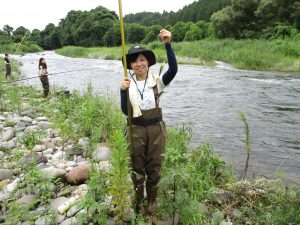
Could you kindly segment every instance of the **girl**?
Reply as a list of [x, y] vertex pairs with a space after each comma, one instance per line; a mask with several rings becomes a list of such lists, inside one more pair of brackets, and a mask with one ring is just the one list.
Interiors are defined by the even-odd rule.
[[46, 98], [48, 96], [49, 92], [49, 82], [48, 77], [47, 66], [46, 62], [44, 58], [40, 58], [39, 61], [39, 65], [38, 69], [39, 69], [40, 80], [41, 80], [44, 92], [44, 97]]
[[[162, 111], [159, 105], [159, 98], [165, 88], [173, 79], [177, 72], [177, 63], [175, 55], [171, 45], [171, 34], [168, 30], [162, 29], [159, 34], [164, 44], [167, 54], [169, 69], [160, 77], [149, 73], [149, 68], [156, 63], [156, 58], [153, 52], [138, 45], [134, 46], [128, 50], [128, 54], [126, 54], [127, 66], [132, 79], [124, 78], [121, 83], [121, 108], [124, 114], [128, 114], [127, 110], [126, 91], [129, 91], [132, 114], [132, 135], [133, 137], [132, 150], [130, 154], [132, 167], [133, 171], [132, 176], [136, 199], [136, 211], [143, 213], [148, 213], [149, 216], [155, 216], [156, 210], [157, 185], [160, 179], [160, 172], [163, 160], [163, 154], [165, 150], [166, 138], [166, 131], [165, 124], [162, 119]], [[146, 210], [143, 205], [144, 195], [144, 182], [146, 185], [146, 189], [148, 204]], [[130, 70], [134, 70], [132, 75]]]

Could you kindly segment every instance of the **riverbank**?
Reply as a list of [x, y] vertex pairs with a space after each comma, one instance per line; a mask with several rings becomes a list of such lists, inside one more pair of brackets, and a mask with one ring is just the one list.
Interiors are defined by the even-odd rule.
[[[64, 90], [53, 89], [48, 99], [43, 99], [41, 92], [29, 87], [1, 83], [1, 109], [0, 116], [1, 138], [0, 143], [1, 194], [1, 209], [0, 223], [9, 224], [17, 224], [22, 221], [32, 224], [45, 224], [55, 220], [54, 224], [115, 224], [113, 218], [116, 214], [110, 212], [116, 193], [126, 192], [126, 201], [129, 206], [133, 198], [132, 190], [126, 186], [130, 180], [118, 180], [112, 185], [116, 180], [114, 169], [118, 167], [115, 152], [119, 153], [126, 157], [126, 152], [122, 151], [125, 141], [122, 134], [125, 129], [125, 119], [112, 99], [95, 96], [90, 86], [81, 96], [76, 91], [70, 96], [65, 95]], [[281, 180], [268, 180], [259, 178], [255, 180], [238, 181], [222, 159], [214, 155], [212, 146], [205, 143], [194, 149], [189, 149], [190, 129], [185, 127], [168, 130], [168, 143], [160, 187], [159, 212], [161, 224], [172, 224], [174, 214], [177, 224], [269, 224], [299, 223], [299, 188], [285, 188]], [[136, 216], [128, 206], [122, 219], [132, 224]], [[60, 207], [74, 197], [76, 201], [64, 208]], [[139, 215], [136, 219], [141, 224], [148, 224]]]
[[20, 45], [19, 43], [15, 43], [11, 41], [7, 41], [3, 42], [3, 40], [0, 40], [0, 53], [17, 54], [22, 54], [29, 53], [40, 52], [44, 50], [39, 46], [30, 42], [24, 42]]
[[[172, 44], [177, 56], [179, 63], [186, 64], [190, 64], [210, 66], [214, 66], [216, 61], [221, 61], [233, 65], [236, 69], [255, 70], [280, 71], [285, 72], [300, 72], [300, 40], [238, 40], [226, 39], [224, 40], [206, 40], [191, 42], [186, 42], [174, 43]], [[70, 46], [55, 50], [58, 54], [70, 57], [95, 58], [121, 60], [121, 47], [117, 47], [109, 48], [105, 47], [97, 48], [89, 48]], [[166, 60], [165, 52], [161, 43], [159, 42], [154, 42], [145, 46], [154, 51], [157, 57], [157, 62], [162, 62]]]

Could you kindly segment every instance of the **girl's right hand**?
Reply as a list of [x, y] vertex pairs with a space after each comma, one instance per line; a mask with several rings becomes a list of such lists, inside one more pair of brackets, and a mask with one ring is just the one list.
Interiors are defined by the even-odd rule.
[[121, 88], [122, 90], [126, 90], [130, 87], [130, 83], [131, 81], [128, 77], [124, 77], [124, 78], [121, 83]]

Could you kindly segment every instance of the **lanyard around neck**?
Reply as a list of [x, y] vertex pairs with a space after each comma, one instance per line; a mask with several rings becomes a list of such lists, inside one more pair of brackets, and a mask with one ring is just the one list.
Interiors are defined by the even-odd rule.
[[136, 87], [141, 97], [141, 100], [143, 100], [143, 96], [145, 89], [145, 87], [147, 82], [148, 76], [148, 72], [145, 80], [144, 85], [144, 86], [142, 91], [139, 90], [141, 89], [139, 89], [136, 81], [131, 74], [130, 74], [132, 78], [136, 85]]

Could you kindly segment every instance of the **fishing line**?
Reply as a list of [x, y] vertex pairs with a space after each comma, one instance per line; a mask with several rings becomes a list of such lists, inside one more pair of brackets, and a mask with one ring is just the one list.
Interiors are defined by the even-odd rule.
[[[84, 69], [76, 70], [66, 71], [54, 73], [51, 73], [47, 74], [47, 76], [51, 76], [60, 74], [67, 73], [82, 71], [89, 70], [101, 70], [101, 68], [95, 68], [93, 69]], [[12, 83], [20, 81], [28, 80], [32, 79], [39, 78], [42, 76], [33, 76], [35, 77], [31, 77], [19, 79], [10, 81], [4, 81], [1, 83]]]

